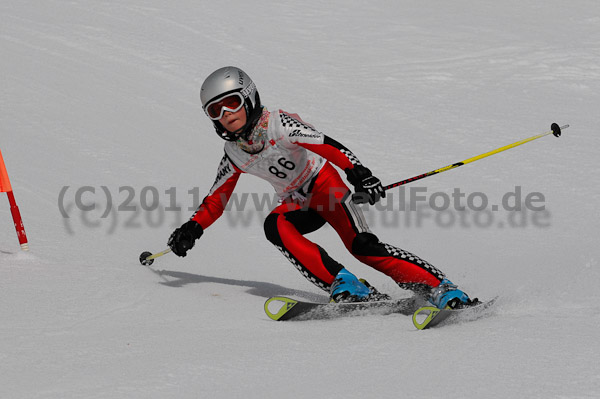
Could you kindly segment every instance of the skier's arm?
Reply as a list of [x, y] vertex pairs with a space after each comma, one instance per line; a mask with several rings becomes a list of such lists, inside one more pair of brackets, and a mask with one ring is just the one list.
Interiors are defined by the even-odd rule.
[[202, 236], [204, 230], [208, 227], [221, 216], [242, 172], [225, 155], [222, 159], [217, 173], [217, 177], [209, 193], [190, 220], [174, 231], [171, 235], [168, 241], [168, 245], [177, 256], [186, 256], [187, 251], [193, 247], [196, 240]]
[[356, 194], [355, 201], [361, 203], [368, 202], [372, 205], [378, 201], [381, 197], [385, 197], [385, 192], [379, 179], [373, 175], [369, 169], [363, 166], [354, 153], [337, 141], [316, 130], [310, 125], [304, 122], [295, 114], [290, 114], [280, 111], [280, 119], [281, 125], [289, 142], [293, 143], [302, 147], [321, 156], [345, 171], [348, 181], [354, 186]]
[[323, 143], [313, 143], [297, 142], [297, 144], [321, 156], [329, 161], [343, 170], [352, 169], [357, 165], [362, 165], [356, 156], [347, 148], [340, 143], [328, 136], [323, 134]]
[[209, 193], [205, 198], [191, 219], [200, 225], [203, 229], [207, 228], [221, 216], [231, 196], [239, 178], [242, 172], [231, 161], [225, 154], [220, 163], [215, 181]]
[[356, 166], [362, 165], [356, 156], [346, 147], [332, 138], [318, 131], [311, 125], [305, 122], [296, 114], [290, 114], [280, 110], [280, 125], [284, 132], [284, 136], [289, 142], [300, 146], [323, 157], [343, 170], [352, 169]]
[[385, 192], [380, 181], [377, 177], [373, 176], [370, 170], [362, 165], [356, 156], [348, 149], [340, 143], [324, 134], [323, 144], [315, 144], [297, 143], [307, 149], [320, 155], [345, 171], [348, 180], [354, 187], [356, 195], [354, 200], [359, 203], [364, 203], [368, 202], [372, 205], [376, 203], [381, 197], [385, 197]]

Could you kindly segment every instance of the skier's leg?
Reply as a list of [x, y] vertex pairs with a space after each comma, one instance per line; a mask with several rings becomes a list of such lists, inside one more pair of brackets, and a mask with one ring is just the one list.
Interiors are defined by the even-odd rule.
[[414, 291], [423, 295], [427, 295], [430, 291], [432, 287], [437, 287], [444, 278], [444, 274], [438, 269], [430, 263], [407, 251], [402, 249], [380, 241], [373, 233], [359, 233], [352, 240], [350, 252], [361, 262], [371, 266], [389, 276], [402, 288]]
[[301, 273], [311, 282], [324, 290], [328, 291], [336, 276], [344, 267], [330, 257], [325, 250], [310, 240], [306, 239], [303, 235], [316, 230], [325, 224], [325, 220], [312, 209], [302, 208], [299, 204], [289, 203], [284, 203], [273, 210], [265, 220], [264, 227], [267, 239], [276, 246]]
[[340, 198], [340, 207], [333, 207], [334, 212], [329, 212], [329, 216], [324, 216], [336, 230], [351, 253], [362, 262], [389, 276], [402, 288], [411, 290], [426, 299], [439, 308], [449, 306], [453, 308], [472, 305], [478, 300], [471, 300], [468, 295], [458, 288], [438, 269], [428, 262], [409, 252], [394, 246], [381, 242], [372, 232], [356, 229], [358, 216], [363, 214], [352, 202], [350, 194], [348, 193]]
[[383, 243], [371, 232], [361, 211], [352, 201], [350, 190], [346, 186], [335, 169], [324, 167], [314, 185], [311, 195], [311, 208], [319, 210], [319, 214], [334, 228], [343, 241], [347, 249], [360, 261], [391, 277], [401, 287], [422, 293], [429, 292], [432, 287], [437, 287], [444, 278], [444, 274], [428, 262], [406, 251], [388, 244]]

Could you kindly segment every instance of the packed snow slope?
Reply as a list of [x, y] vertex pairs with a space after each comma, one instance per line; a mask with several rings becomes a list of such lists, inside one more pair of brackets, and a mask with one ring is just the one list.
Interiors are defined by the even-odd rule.
[[[292, 1], [287, 2], [211, 1], [39, 1], [5, 0], [0, 3], [0, 145], [32, 249], [20, 252], [6, 199], [0, 201], [0, 397], [5, 398], [409, 398], [600, 398], [599, 211], [600, 3], [590, 0], [474, 1]], [[325, 302], [328, 296], [303, 278], [264, 237], [262, 225], [273, 192], [268, 184], [244, 175], [236, 189], [238, 203], [210, 228], [185, 259], [165, 254], [149, 269], [138, 264], [141, 251], [162, 251], [171, 232], [191, 215], [214, 181], [223, 146], [201, 109], [198, 90], [207, 74], [224, 65], [238, 65], [254, 79], [266, 107], [294, 112], [350, 148], [386, 184], [432, 170], [549, 130], [551, 122], [571, 125], [558, 140], [551, 135], [465, 166], [389, 192], [392, 198], [365, 210], [373, 231], [384, 241], [412, 251], [437, 266], [474, 297], [501, 297], [491, 318], [418, 332], [407, 316], [371, 316], [325, 321], [278, 323], [268, 320], [261, 307], [274, 294]], [[309, 236], [352, 271], [394, 297], [408, 296], [389, 279], [356, 261], [346, 251], [330, 227]]]

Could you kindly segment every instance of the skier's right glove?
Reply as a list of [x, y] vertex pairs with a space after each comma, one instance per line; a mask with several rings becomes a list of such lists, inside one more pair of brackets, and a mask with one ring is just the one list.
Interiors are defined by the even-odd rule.
[[356, 165], [351, 169], [345, 169], [347, 180], [355, 187], [355, 193], [353, 196], [353, 202], [360, 204], [368, 202], [372, 206], [381, 199], [379, 198], [385, 198], [385, 191], [379, 179], [373, 175], [369, 169], [361, 165]]
[[190, 220], [174, 231], [170, 237], [167, 244], [174, 254], [181, 257], [186, 257], [187, 251], [194, 247], [195, 241], [201, 237], [203, 233], [203, 229], [201, 225], [194, 221]]

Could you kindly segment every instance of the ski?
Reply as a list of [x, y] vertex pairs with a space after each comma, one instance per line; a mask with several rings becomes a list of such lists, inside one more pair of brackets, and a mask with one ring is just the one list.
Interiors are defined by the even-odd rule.
[[269, 318], [276, 321], [298, 320], [316, 320], [329, 319], [341, 317], [371, 315], [373, 314], [384, 315], [395, 313], [406, 315], [411, 315], [418, 308], [419, 304], [415, 297], [395, 300], [364, 302], [338, 303], [321, 303], [307, 302], [286, 297], [271, 297], [265, 302], [264, 309]]
[[[412, 319], [414, 324], [417, 329], [422, 330], [444, 324], [461, 321], [470, 321], [478, 319], [487, 315], [486, 309], [488, 309], [494, 304], [498, 297], [497, 297], [485, 302], [481, 302], [473, 306], [460, 309], [452, 309], [448, 308], [444, 309], [440, 309], [432, 306], [427, 306], [421, 307], [414, 312]], [[422, 321], [418, 321], [424, 317], [425, 317]]]

